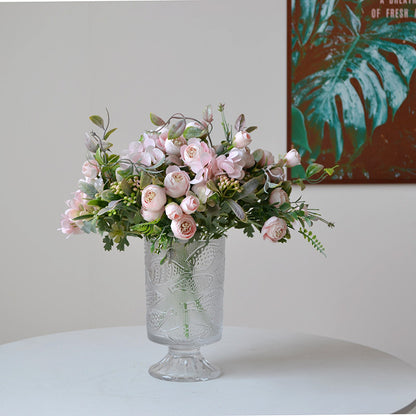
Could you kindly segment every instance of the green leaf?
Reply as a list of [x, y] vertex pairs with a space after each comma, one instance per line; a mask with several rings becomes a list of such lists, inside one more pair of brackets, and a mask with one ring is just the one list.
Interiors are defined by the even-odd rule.
[[84, 181], [79, 181], [79, 186], [80, 190], [86, 194], [89, 198], [94, 198], [97, 192], [96, 188], [91, 184]]
[[208, 181], [207, 184], [208, 189], [209, 189], [214, 192], [218, 193], [219, 191], [219, 190], [214, 181], [212, 179]]
[[190, 126], [186, 128], [183, 133], [183, 137], [186, 139], [194, 138], [198, 138], [202, 136], [204, 134], [205, 130], [192, 126]]
[[168, 139], [174, 139], [182, 135], [186, 127], [186, 123], [185, 119], [182, 119], [180, 120], [174, 124], [172, 126], [169, 130], [168, 135]]
[[105, 201], [97, 199], [93, 199], [88, 202], [87, 205], [92, 206], [97, 206], [102, 208], [103, 207], [107, 206], [108, 203]]
[[97, 162], [101, 165], [105, 163], [104, 162], [101, 155], [101, 150], [98, 148], [95, 154], [95, 158]]
[[[302, 111], [308, 133], [309, 144], [312, 149], [312, 159], [320, 154], [324, 132], [328, 131], [336, 161], [343, 155], [346, 140], [350, 141], [354, 150], [354, 155], [358, 155], [364, 144], [376, 128], [387, 121], [389, 109], [393, 116], [407, 97], [409, 80], [416, 68], [416, 50], [408, 43], [416, 43], [416, 22], [408, 21], [402, 22], [389, 19], [369, 20], [364, 30], [347, 38], [342, 32], [339, 39], [333, 37], [322, 46], [318, 55], [314, 56], [306, 54], [308, 66], [315, 70], [296, 84], [293, 89], [294, 105]], [[302, 23], [298, 21], [302, 33], [308, 25], [309, 40], [316, 27], [316, 14], [314, 17]], [[357, 22], [350, 17], [353, 32], [358, 30]], [[296, 4], [307, 7], [308, 1], [294, 0]], [[395, 57], [396, 65], [386, 58], [387, 53]], [[298, 66], [306, 63], [299, 61]]]
[[258, 163], [264, 156], [264, 151], [262, 149], [258, 149], [253, 152], [253, 156], [256, 163]]
[[309, 178], [320, 172], [324, 169], [324, 166], [320, 164], [314, 163], [310, 165], [309, 165], [306, 170], [306, 177]]
[[291, 115], [291, 130], [292, 128], [291, 136], [291, 140], [293, 144], [302, 156], [306, 152], [304, 151], [312, 152], [309, 145], [307, 138], [307, 131], [306, 131], [304, 118], [302, 112], [294, 106], [292, 104]]
[[128, 182], [124, 177], [120, 183], [120, 187], [124, 194], [130, 196], [132, 189], [132, 188]]
[[157, 126], [162, 126], [166, 124], [163, 119], [153, 113], [150, 113], [150, 119], [153, 124]]
[[73, 218], [72, 220], [75, 221], [82, 220], [86, 220], [90, 219], [94, 217], [94, 214], [84, 214], [86, 215], [81, 215]]
[[253, 194], [260, 185], [262, 185], [262, 180], [259, 178], [252, 178], [243, 185], [241, 189], [242, 189], [240, 193], [237, 194], [237, 200], [243, 199], [251, 194]]
[[112, 239], [107, 235], [103, 238], [104, 248], [104, 250], [109, 251], [112, 249], [114, 243]]
[[143, 191], [144, 188], [152, 183], [152, 176], [147, 173], [143, 171], [141, 171], [140, 176], [140, 189], [142, 189]]
[[102, 215], [114, 209], [118, 203], [122, 201], [120, 198], [119, 200], [115, 200], [111, 201], [108, 205], [100, 210], [97, 214], [98, 215]]
[[225, 201], [229, 206], [232, 210], [238, 219], [244, 222], [248, 221], [247, 220], [247, 217], [245, 212], [241, 206], [235, 201], [231, 199], [226, 199]]
[[92, 122], [99, 127], [103, 129], [105, 129], [104, 125], [104, 121], [103, 120], [100, 116], [97, 115], [93, 115], [89, 117]]
[[104, 140], [105, 140], [113, 133], [118, 129], [116, 128], [114, 128], [110, 130], [104, 135]]
[[107, 189], [102, 192], [101, 195], [102, 200], [109, 202], [119, 199], [119, 196], [113, 193], [111, 190]]

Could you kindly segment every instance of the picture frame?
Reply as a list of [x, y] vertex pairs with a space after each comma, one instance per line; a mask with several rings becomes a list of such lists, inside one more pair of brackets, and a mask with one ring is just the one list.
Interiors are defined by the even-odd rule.
[[[416, 2], [387, 0], [287, 0], [287, 149], [297, 148], [305, 164], [313, 162], [329, 167], [336, 166], [334, 175], [326, 179], [323, 183], [416, 183]], [[306, 171], [300, 166], [291, 169], [290, 178], [304, 177]]]

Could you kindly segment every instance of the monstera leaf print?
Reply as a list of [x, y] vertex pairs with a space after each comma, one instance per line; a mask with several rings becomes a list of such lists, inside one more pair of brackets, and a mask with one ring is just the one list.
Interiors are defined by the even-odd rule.
[[[416, 67], [416, 23], [412, 21], [394, 21], [390, 19], [366, 20], [360, 18], [361, 1], [339, 2], [332, 0], [292, 0], [292, 68], [296, 71], [298, 65], [308, 66], [314, 71], [294, 81], [292, 87], [292, 104], [303, 113], [308, 134], [308, 142], [311, 149], [311, 159], [316, 158], [320, 154], [322, 142], [325, 134], [330, 138], [336, 161], [342, 157], [346, 140], [350, 140], [356, 156], [376, 128], [386, 122], [389, 116], [393, 117], [407, 96], [410, 79]], [[348, 4], [356, 5], [354, 11]]]

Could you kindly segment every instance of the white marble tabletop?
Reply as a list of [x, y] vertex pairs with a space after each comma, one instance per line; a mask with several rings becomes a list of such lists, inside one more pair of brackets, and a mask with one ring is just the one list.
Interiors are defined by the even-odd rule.
[[392, 413], [407, 407], [416, 399], [416, 370], [393, 356], [356, 344], [318, 336], [258, 329], [226, 327], [221, 342], [201, 348], [207, 359], [221, 367], [224, 373], [220, 379], [195, 383], [177, 383], [158, 380], [147, 374], [148, 367], [166, 354], [167, 347], [152, 343], [147, 338], [144, 327], [116, 327], [62, 333], [26, 339], [0, 346], [0, 416], [61, 416], [218, 415], [323, 414]]

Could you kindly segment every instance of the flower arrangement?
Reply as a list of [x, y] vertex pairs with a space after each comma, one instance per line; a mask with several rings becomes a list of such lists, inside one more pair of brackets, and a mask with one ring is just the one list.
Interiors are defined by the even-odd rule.
[[251, 238], [257, 229], [265, 240], [283, 243], [289, 241], [291, 230], [296, 230], [320, 252], [324, 254], [324, 248], [313, 233], [307, 230], [315, 221], [322, 221], [330, 226], [334, 225], [323, 219], [317, 210], [310, 209], [302, 199], [290, 200], [293, 185], [304, 187], [304, 181], [318, 182], [334, 171], [315, 163], [306, 168], [306, 179], [287, 180], [285, 170], [301, 164], [300, 154], [294, 149], [277, 159], [267, 150], [258, 149], [252, 152], [249, 147], [252, 143], [252, 132], [258, 127], [252, 126], [246, 127], [245, 117], [242, 113], [235, 122], [235, 133], [225, 117], [224, 105], [220, 104], [218, 110], [221, 115], [224, 138], [217, 146], [212, 144], [213, 114], [211, 106], [206, 107], [201, 121], [176, 112], [165, 121], [151, 112], [150, 118], [155, 128], [145, 132], [119, 155], [111, 151], [112, 145], [108, 140], [117, 128], [110, 129], [110, 118], [107, 110], [107, 123], [97, 114], [89, 118], [101, 131], [101, 135], [93, 131], [86, 135], [86, 145], [89, 155], [82, 167], [84, 178], [79, 183], [79, 188], [67, 203], [68, 207], [63, 216], [60, 230], [68, 236], [72, 234], [98, 232], [104, 236], [103, 242], [105, 250], [109, 250], [115, 245], [120, 251], [129, 245], [128, 237], [145, 238], [152, 242], [152, 251], [159, 252], [170, 247], [174, 241], [206, 240], [219, 238], [232, 228], [242, 229], [244, 234]]

